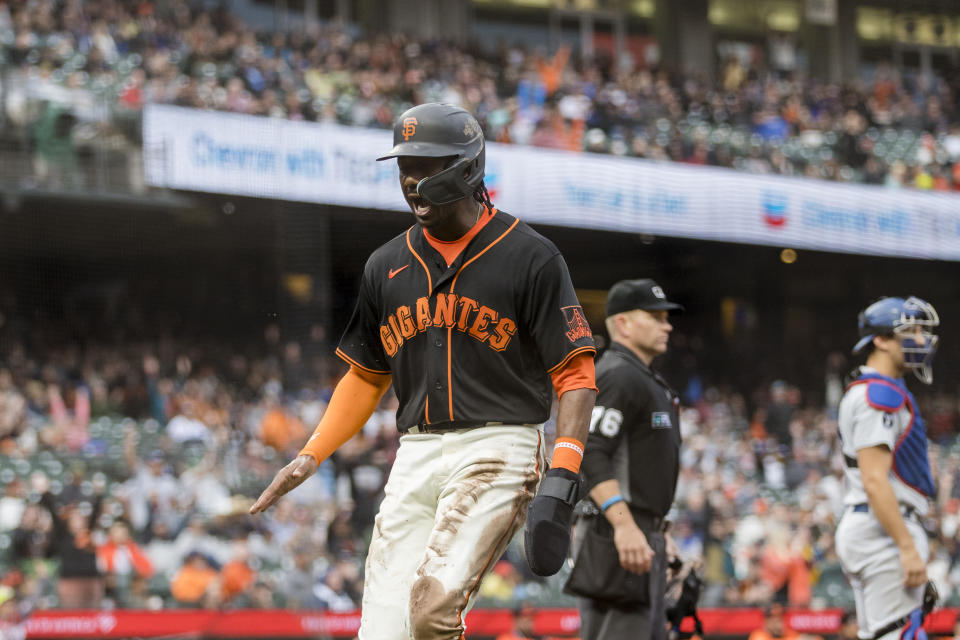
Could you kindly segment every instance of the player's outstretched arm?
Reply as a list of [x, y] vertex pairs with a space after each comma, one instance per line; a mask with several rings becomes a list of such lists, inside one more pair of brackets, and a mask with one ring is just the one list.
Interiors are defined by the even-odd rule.
[[898, 547], [906, 586], [914, 587], [923, 585], [927, 579], [925, 562], [918, 552], [901, 513], [899, 504], [889, 481], [889, 475], [892, 464], [892, 453], [887, 447], [882, 445], [858, 449], [857, 460], [865, 490], [871, 511]]
[[305, 481], [329, 455], [357, 433], [371, 416], [379, 401], [390, 385], [392, 376], [369, 373], [356, 367], [352, 367], [337, 385], [322, 419], [298, 457], [279, 471], [271, 483], [249, 510], [252, 515], [266, 510], [281, 497]]
[[298, 486], [314, 473], [318, 467], [316, 460], [310, 455], [300, 455], [280, 470], [249, 511], [252, 514], [263, 512], [276, 503], [279, 498]]

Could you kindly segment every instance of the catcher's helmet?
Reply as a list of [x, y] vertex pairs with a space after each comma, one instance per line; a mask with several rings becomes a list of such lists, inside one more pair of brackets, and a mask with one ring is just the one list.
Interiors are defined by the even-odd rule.
[[476, 119], [466, 110], [452, 105], [436, 103], [426, 103], [409, 109], [399, 116], [394, 126], [394, 147], [378, 161], [403, 156], [453, 158], [452, 162], [439, 173], [421, 180], [417, 186], [417, 193], [431, 204], [442, 205], [471, 196], [482, 183], [485, 163], [485, 145], [482, 131]]
[[924, 344], [919, 344], [915, 338], [906, 333], [902, 340], [905, 367], [912, 369], [920, 380], [928, 384], [932, 382], [932, 362], [938, 343], [938, 337], [932, 333], [932, 329], [939, 325], [939, 317], [932, 305], [921, 299], [912, 296], [907, 298], [895, 297], [887, 297], [876, 301], [860, 312], [858, 319], [859, 333], [861, 337], [853, 349], [853, 353], [857, 353], [864, 349], [876, 336], [901, 334], [918, 326], [922, 328], [924, 335]]

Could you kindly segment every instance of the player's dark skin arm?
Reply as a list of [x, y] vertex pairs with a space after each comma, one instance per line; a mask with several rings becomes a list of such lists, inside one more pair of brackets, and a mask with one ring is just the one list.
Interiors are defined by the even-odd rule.
[[593, 389], [582, 388], [567, 391], [560, 396], [558, 409], [557, 424], [557, 437], [566, 437], [573, 438], [582, 443], [586, 443], [591, 414], [596, 400], [597, 392]]
[[892, 463], [892, 453], [887, 447], [881, 445], [861, 449], [857, 451], [858, 466], [871, 511], [897, 545], [904, 574], [905, 586], [912, 587], [923, 585], [927, 579], [925, 564], [918, 551], [904, 521], [896, 496], [888, 479]]

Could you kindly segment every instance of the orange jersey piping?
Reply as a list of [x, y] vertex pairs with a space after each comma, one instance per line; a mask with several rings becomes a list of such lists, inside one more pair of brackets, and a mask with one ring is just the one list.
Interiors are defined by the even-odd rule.
[[428, 282], [428, 296], [430, 296], [432, 289], [432, 279], [428, 268], [423, 260], [414, 249], [410, 241], [410, 232], [413, 227], [412, 227], [407, 230], [405, 235], [407, 247], [416, 258], [423, 268], [426, 274]]
[[349, 364], [367, 372], [380, 375], [393, 373], [389, 370], [376, 370], [362, 365], [347, 355], [338, 347], [335, 352], [338, 356]]
[[[412, 246], [410, 239], [410, 232], [414, 227], [409, 227], [405, 235], [406, 243], [408, 248], [423, 268], [427, 278], [428, 282], [427, 297], [429, 298], [432, 294], [432, 279], [429, 270], [424, 261], [414, 249]], [[429, 391], [427, 391], [425, 397], [425, 420], [426, 424], [430, 424], [431, 422], [429, 418]]]
[[559, 363], [546, 372], [550, 374], [566, 365], [573, 357], [581, 353], [587, 352], [596, 353], [596, 348], [592, 346], [583, 346], [572, 351]]

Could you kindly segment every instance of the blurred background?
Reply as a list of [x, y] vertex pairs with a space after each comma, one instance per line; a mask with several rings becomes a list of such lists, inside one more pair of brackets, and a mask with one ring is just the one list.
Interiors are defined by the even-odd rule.
[[[312, 432], [345, 365], [332, 354], [354, 304], [361, 270], [369, 252], [410, 225], [393, 168], [374, 164], [376, 152], [389, 147], [391, 121], [412, 104], [436, 100], [458, 104], [476, 114], [488, 138], [488, 181], [495, 204], [531, 223], [561, 249], [601, 347], [604, 293], [619, 278], [654, 277], [686, 309], [658, 366], [681, 393], [684, 444], [673, 531], [685, 555], [704, 558], [703, 606], [708, 637], [746, 637], [778, 616], [806, 637], [841, 637], [841, 613], [854, 605], [832, 544], [843, 478], [834, 422], [861, 308], [881, 295], [917, 295], [935, 304], [942, 319], [934, 385], [911, 384], [927, 423], [938, 496], [927, 526], [933, 550], [929, 570], [947, 607], [933, 622], [949, 638], [960, 601], [960, 339], [960, 6], [951, 0], [176, 0], [4, 0], [0, 13], [0, 637], [251, 637], [354, 637], [366, 546], [396, 446], [395, 399], [389, 392], [370, 421], [306, 483], [263, 517], [245, 515], [253, 499]], [[468, 637], [576, 637], [576, 611], [561, 589], [566, 572], [547, 580], [531, 575], [516, 540], [481, 587]]]

